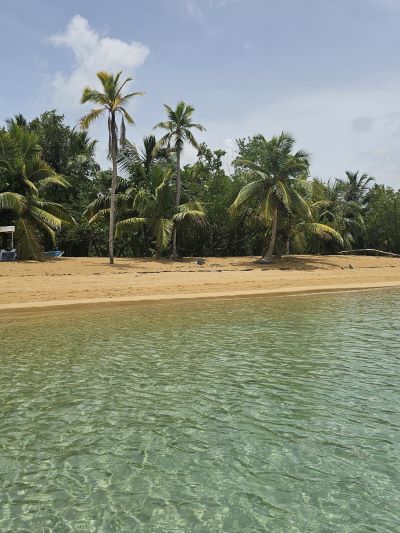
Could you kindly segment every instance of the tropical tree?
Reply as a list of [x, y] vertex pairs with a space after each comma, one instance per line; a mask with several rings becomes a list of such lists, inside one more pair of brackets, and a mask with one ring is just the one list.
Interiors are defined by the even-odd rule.
[[[199, 146], [191, 130], [196, 129], [200, 131], [205, 131], [205, 128], [200, 124], [192, 122], [192, 117], [195, 109], [191, 106], [181, 100], [173, 110], [169, 105], [164, 105], [169, 120], [157, 123], [154, 129], [160, 128], [168, 131], [157, 143], [155, 149], [155, 154], [160, 149], [166, 149], [174, 152], [176, 159], [176, 168], [175, 179], [176, 183], [175, 200], [175, 213], [178, 214], [179, 210], [182, 189], [181, 176], [181, 157], [184, 145], [187, 142], [198, 150]], [[177, 249], [177, 225], [174, 224], [172, 242], [172, 258], [176, 260], [178, 256]]]
[[[109, 244], [109, 254], [110, 264], [114, 264], [114, 239], [115, 217], [115, 196], [117, 185], [117, 159], [120, 146], [125, 144], [125, 121], [130, 124], [134, 124], [134, 120], [128, 112], [125, 107], [129, 100], [138, 95], [143, 95], [143, 92], [136, 92], [123, 94], [123, 89], [128, 82], [133, 80], [129, 77], [123, 81], [120, 79], [122, 74], [121, 70], [115, 75], [101, 71], [96, 74], [101, 83], [103, 92], [94, 88], [86, 87], [83, 91], [81, 99], [81, 105], [90, 102], [100, 106], [93, 109], [81, 119], [80, 124], [83, 129], [87, 129], [90, 125], [103, 114], [107, 114], [108, 122], [109, 153], [112, 163], [112, 173], [110, 203]], [[117, 116], [121, 115], [120, 136], [118, 140], [118, 133]]]
[[27, 127], [28, 123], [26, 119], [23, 114], [19, 113], [20, 114], [16, 114], [12, 117], [5, 120], [6, 124], [8, 130], [15, 126], [26, 127]]
[[120, 172], [130, 181], [137, 185], [146, 185], [151, 169], [154, 164], [166, 164], [170, 163], [170, 155], [167, 149], [156, 149], [157, 142], [155, 135], [150, 135], [143, 138], [142, 146], [138, 146], [128, 140], [125, 142], [118, 155], [118, 164]]
[[365, 230], [364, 212], [365, 208], [361, 201], [347, 199], [355, 196], [348, 196], [348, 190], [343, 188], [343, 182], [339, 180], [324, 183], [318, 180], [312, 181], [313, 191], [313, 196], [312, 207], [313, 217], [317, 222], [327, 224], [338, 232], [343, 237], [343, 246], [346, 250], [351, 248], [360, 241]]
[[116, 223], [116, 238], [121, 237], [136, 230], [142, 226], [146, 226], [150, 228], [154, 236], [156, 245], [156, 255], [159, 256], [169, 246], [174, 228], [181, 225], [200, 225], [205, 223], [205, 216], [202, 206], [196, 202], [190, 202], [179, 205], [178, 210], [175, 210], [171, 195], [171, 182], [173, 175], [173, 170], [159, 166], [154, 166], [150, 169], [148, 188], [142, 187], [138, 190], [130, 189], [124, 195], [125, 210], [135, 215]]
[[346, 178], [337, 180], [337, 184], [343, 193], [344, 199], [347, 202], [359, 202], [361, 205], [364, 201], [365, 197], [368, 192], [370, 188], [370, 184], [374, 181], [374, 178], [365, 173], [359, 176], [359, 171], [356, 172], [346, 171]]
[[46, 195], [54, 187], [69, 187], [68, 182], [40, 158], [41, 148], [37, 141], [37, 137], [24, 128], [15, 124], [11, 124], [8, 131], [0, 131], [0, 223], [16, 224], [17, 248], [19, 257], [23, 259], [33, 258], [40, 259], [42, 255], [43, 249], [41, 238], [43, 234], [47, 235], [55, 245], [56, 232], [60, 230], [63, 224], [74, 221], [61, 204], [47, 200]]
[[294, 138], [287, 133], [283, 132], [278, 136], [274, 136], [271, 140], [267, 140], [262, 136], [258, 136], [259, 147], [256, 160], [237, 159], [234, 164], [249, 172], [251, 181], [244, 186], [240, 191], [230, 209], [233, 213], [252, 207], [256, 209], [257, 214], [266, 225], [272, 222], [271, 236], [265, 246], [262, 262], [270, 262], [274, 254], [279, 217], [279, 213], [289, 213], [296, 212], [307, 218], [311, 217], [310, 209], [300, 190], [299, 180], [304, 183], [304, 177], [308, 175], [309, 163], [309, 154], [303, 150], [292, 153], [295, 142]]
[[368, 202], [365, 217], [366, 233], [365, 238], [367, 247], [376, 248], [382, 250], [396, 253], [400, 253], [400, 190], [396, 191], [389, 187], [382, 185], [375, 185], [368, 194]]

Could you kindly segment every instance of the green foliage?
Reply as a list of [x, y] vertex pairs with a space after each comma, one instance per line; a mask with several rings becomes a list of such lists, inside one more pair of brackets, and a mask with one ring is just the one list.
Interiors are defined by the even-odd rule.
[[178, 153], [181, 153], [185, 142], [198, 149], [198, 144], [192, 133], [191, 129], [196, 129], [200, 131], [205, 131], [205, 128], [200, 124], [192, 122], [192, 118], [195, 108], [182, 101], [180, 101], [174, 109], [167, 105], [164, 105], [169, 120], [157, 123], [154, 129], [163, 129], [168, 131], [158, 142], [155, 149], [155, 152], [163, 148], [171, 149]]
[[283, 132], [280, 136], [267, 140], [262, 136], [258, 136], [249, 142], [252, 150], [248, 150], [246, 144], [242, 145], [243, 152], [248, 154], [253, 159], [244, 159], [240, 157], [234, 163], [246, 174], [250, 181], [241, 189], [229, 210], [233, 215], [249, 209], [251, 215], [256, 215], [265, 226], [272, 223], [271, 232], [265, 247], [265, 259], [270, 260], [274, 253], [277, 234], [279, 217], [299, 215], [308, 220], [312, 217], [308, 203], [301, 193], [307, 188], [305, 184], [309, 167], [309, 156], [303, 149], [293, 153], [295, 139], [288, 134]]
[[[164, 105], [167, 114], [168, 120], [155, 125], [154, 129], [163, 129], [168, 131], [156, 144], [154, 150], [155, 156], [162, 150], [169, 152], [174, 152], [175, 156], [175, 213], [178, 217], [180, 211], [179, 209], [181, 198], [182, 186], [180, 161], [183, 148], [186, 143], [199, 150], [199, 146], [192, 132], [193, 128], [202, 132], [206, 129], [201, 125], [192, 121], [192, 117], [195, 109], [191, 106], [180, 100], [175, 109], [167, 105]], [[173, 233], [172, 256], [175, 260], [178, 256], [177, 249], [177, 233], [178, 223], [173, 224]]]
[[[156, 125], [166, 131], [160, 140], [149, 134], [139, 147], [125, 139], [125, 128], [121, 122], [119, 136], [115, 170], [101, 170], [95, 159], [96, 142], [84, 132], [65, 125], [63, 116], [52, 110], [29, 122], [21, 114], [10, 118], [0, 132], [0, 225], [16, 224], [19, 257], [41, 257], [43, 249], [57, 243], [67, 255], [107, 255], [108, 249], [111, 192], [115, 176], [116, 255], [125, 256], [163, 255], [173, 252], [174, 235], [179, 228], [179, 250], [182, 255], [263, 255], [267, 257], [284, 253], [335, 253], [342, 249], [370, 247], [400, 253], [400, 192], [374, 183], [368, 174], [347, 171], [343, 177], [330, 182], [308, 178], [309, 156], [304, 150], [295, 151], [294, 139], [285, 133], [267, 140], [261, 134], [237, 141], [238, 155], [234, 162], [232, 175], [226, 172], [229, 163], [223, 150], [212, 150], [204, 143], [198, 144], [191, 130], [203, 131], [203, 127], [193, 122], [193, 108], [181, 101], [174, 109], [166, 105], [167, 120]], [[120, 73], [115, 76], [99, 72], [103, 92], [85, 88], [81, 101], [92, 101], [96, 107], [81, 122], [86, 126], [102, 114], [117, 111], [129, 123], [132, 119], [124, 107], [130, 97], [141, 93], [122, 95], [121, 91], [129, 80], [122, 81]], [[181, 169], [180, 160], [183, 143], [189, 143], [198, 150], [197, 161]]]
[[0, 131], [0, 224], [16, 225], [16, 237], [18, 256], [23, 259], [35, 258], [40, 260], [42, 253], [43, 245], [46, 241], [55, 244], [56, 234], [64, 224], [73, 223], [73, 219], [63, 205], [48, 198], [48, 190], [59, 187], [65, 188], [70, 186], [64, 177], [54, 171], [40, 156], [41, 149], [38, 143], [38, 138], [25, 127], [14, 122], [8, 124], [8, 131]]
[[[138, 92], [123, 94], [123, 88], [133, 79], [129, 77], [123, 81], [121, 80], [122, 70], [115, 75], [103, 71], [97, 72], [97, 78], [101, 82], [103, 93], [94, 88], [86, 87], [84, 88], [81, 99], [81, 105], [89, 102], [101, 107], [94, 108], [81, 118], [80, 125], [83, 130], [87, 130], [92, 123], [103, 115], [107, 115], [109, 144], [109, 154], [112, 164], [112, 175], [110, 193], [109, 226], [108, 250], [109, 254], [110, 264], [114, 264], [114, 246], [115, 216], [116, 202], [115, 198], [117, 187], [117, 161], [120, 147], [124, 147], [126, 140], [126, 132], [125, 121], [130, 124], [134, 124], [134, 120], [128, 112], [126, 108], [127, 103], [134, 97], [144, 93]], [[118, 131], [117, 118], [118, 114], [121, 118], [120, 133], [120, 138], [118, 141]]]
[[365, 223], [365, 246], [391, 252], [400, 253], [400, 191], [395, 191], [391, 188], [376, 184], [366, 196]]

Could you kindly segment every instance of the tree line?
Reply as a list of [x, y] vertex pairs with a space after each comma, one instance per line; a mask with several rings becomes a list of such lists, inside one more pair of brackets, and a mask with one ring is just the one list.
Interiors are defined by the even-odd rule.
[[[18, 257], [41, 259], [44, 250], [58, 245], [69, 256], [109, 256], [111, 264], [116, 256], [193, 256], [260, 255], [265, 263], [287, 253], [327, 254], [353, 248], [377, 248], [384, 251], [400, 253], [400, 192], [379, 184], [369, 175], [348, 171], [332, 181], [310, 177], [310, 154], [296, 147], [295, 139], [285, 131], [269, 139], [260, 134], [237, 140], [237, 156], [233, 162], [233, 171], [228, 174], [224, 168], [225, 151], [211, 149], [196, 138], [205, 128], [194, 121], [195, 108], [181, 101], [174, 108], [165, 104], [166, 120], [159, 122], [139, 146], [129, 141], [126, 134], [126, 123], [133, 124], [133, 119], [126, 109], [128, 101], [144, 93], [125, 91], [130, 78], [122, 79], [122, 74], [98, 72], [101, 91], [88, 87], [83, 90], [81, 102], [94, 104], [94, 108], [81, 119], [78, 129], [67, 126], [63, 116], [52, 110], [29, 122], [21, 114], [8, 119], [0, 130], [0, 225], [15, 225]], [[95, 158], [96, 142], [87, 134], [91, 124], [103, 115], [107, 117], [111, 169], [101, 169]], [[185, 145], [192, 145], [197, 151], [197, 162], [182, 166], [181, 159]], [[155, 136], [156, 131], [162, 131], [160, 139]]]

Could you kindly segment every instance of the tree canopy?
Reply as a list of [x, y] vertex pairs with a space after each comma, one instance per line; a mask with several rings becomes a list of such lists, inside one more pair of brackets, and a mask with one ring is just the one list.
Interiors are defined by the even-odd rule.
[[[104, 255], [108, 253], [110, 237], [115, 238], [115, 256], [162, 255], [177, 257], [176, 232], [179, 228], [179, 255], [261, 255], [266, 261], [285, 253], [336, 253], [342, 249], [371, 248], [400, 253], [400, 191], [379, 184], [366, 172], [344, 170], [342, 177], [310, 177], [310, 156], [306, 150], [298, 149], [294, 138], [286, 131], [268, 139], [260, 134], [237, 140], [235, 161], [228, 160], [224, 149], [212, 149], [200, 140], [203, 126], [193, 120], [194, 107], [182, 101], [174, 107], [164, 106], [168, 117], [155, 125], [154, 133], [150, 133], [138, 144], [134, 143], [125, 130], [125, 122], [134, 122], [126, 107], [130, 98], [143, 93], [124, 91], [130, 78], [99, 72], [98, 77], [103, 89], [85, 88], [82, 94], [82, 102], [92, 102], [95, 106], [82, 119], [81, 124], [86, 128], [103, 113], [107, 114], [112, 168], [101, 168], [96, 159], [96, 141], [84, 130], [66, 124], [63, 115], [52, 109], [29, 121], [19, 113], [5, 120], [0, 132], [0, 225], [17, 225], [18, 256], [41, 258], [43, 250], [58, 244], [67, 255]], [[186, 144], [196, 148], [198, 156], [189, 164], [181, 164]], [[110, 212], [113, 194], [115, 230], [110, 230]], [[118, 114], [122, 120], [119, 125], [115, 119]]]

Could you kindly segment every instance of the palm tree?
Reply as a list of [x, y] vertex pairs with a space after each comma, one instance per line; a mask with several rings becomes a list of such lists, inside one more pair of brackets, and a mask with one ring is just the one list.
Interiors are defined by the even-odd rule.
[[[157, 257], [170, 245], [172, 232], [175, 226], [185, 226], [201, 225], [205, 223], [205, 214], [201, 205], [197, 202], [189, 202], [180, 205], [175, 213], [173, 193], [170, 185], [173, 178], [173, 170], [157, 165], [152, 165], [146, 178], [147, 181], [142, 183], [139, 187], [133, 186], [116, 194], [116, 205], [120, 214], [125, 213], [128, 217], [117, 222], [115, 238], [120, 238], [129, 233], [135, 232], [142, 227], [149, 227], [154, 236]], [[103, 216], [109, 213], [110, 207], [110, 196], [100, 196], [87, 207], [84, 214], [89, 218], [89, 223], [93, 223]]]
[[[318, 216], [322, 207], [329, 205], [325, 200], [317, 201], [313, 198], [319, 183], [317, 179], [311, 182], [306, 179], [298, 179], [293, 182], [293, 186], [307, 203], [310, 211], [294, 212], [287, 212], [282, 228], [282, 232], [285, 238], [285, 254], [289, 256], [291, 243], [295, 244], [297, 249], [304, 250], [307, 248], [307, 244], [315, 238], [319, 240], [328, 241], [333, 241], [341, 247], [345, 245], [340, 233], [330, 224], [318, 221]], [[323, 187], [326, 185], [320, 183]]]
[[363, 213], [364, 209], [362, 202], [354, 200], [349, 200], [346, 198], [354, 198], [353, 193], [348, 197], [348, 188], [343, 189], [343, 180], [337, 180], [333, 183], [330, 182], [324, 183], [314, 179], [313, 185], [315, 198], [312, 206], [313, 214], [316, 220], [322, 223], [327, 224], [336, 230], [343, 237], [343, 247], [348, 250], [360, 239], [365, 230], [365, 225]]
[[337, 180], [337, 182], [342, 189], [343, 189], [345, 201], [350, 202], [359, 202], [361, 205], [364, 201], [365, 197], [369, 190], [369, 186], [371, 182], [375, 181], [373, 177], [370, 176], [365, 173], [359, 176], [359, 171], [356, 172], [346, 171], [346, 178]]
[[330, 226], [326, 224], [319, 223], [314, 221], [303, 221], [293, 226], [290, 231], [290, 238], [299, 248], [304, 250], [305, 246], [309, 242], [311, 238], [315, 237], [318, 239], [326, 241], [333, 241], [342, 248], [344, 246], [344, 242], [340, 233]]
[[156, 253], [158, 257], [170, 245], [171, 235], [176, 227], [183, 224], [200, 225], [204, 223], [205, 215], [201, 205], [195, 201], [179, 205], [178, 211], [175, 211], [171, 195], [171, 189], [170, 185], [173, 174], [172, 170], [154, 165], [149, 173], [149, 187], [141, 188], [137, 191], [127, 190], [125, 197], [125, 209], [139, 215], [128, 218], [117, 223], [116, 232], [117, 238], [144, 225], [150, 227], [154, 235], [156, 244]]
[[55, 244], [56, 232], [61, 229], [62, 224], [74, 222], [62, 205], [46, 200], [46, 191], [53, 186], [69, 187], [68, 182], [61, 176], [55, 173], [52, 168], [39, 157], [41, 149], [37, 141], [37, 137], [23, 127], [13, 124], [9, 131], [0, 131], [0, 222], [16, 225], [18, 249], [18, 256], [25, 259], [30, 258], [41, 259], [43, 249], [40, 239], [40, 234], [45, 233]]
[[157, 142], [155, 135], [151, 135], [143, 137], [143, 145], [139, 147], [127, 140], [118, 155], [118, 164], [120, 171], [125, 174], [128, 179], [138, 185], [147, 184], [150, 171], [153, 165], [159, 163], [166, 163], [170, 161], [170, 155], [167, 149], [156, 149]]
[[7, 129], [11, 129], [15, 126], [25, 127], [24, 128], [28, 126], [28, 123], [26, 119], [23, 114], [19, 113], [20, 114], [16, 114], [12, 117], [7, 119], [6, 120]]
[[256, 179], [245, 185], [240, 191], [230, 210], [234, 213], [252, 206], [256, 205], [259, 217], [266, 223], [272, 221], [271, 237], [265, 246], [265, 250], [261, 262], [270, 262], [274, 254], [279, 217], [279, 213], [283, 211], [287, 213], [297, 212], [307, 218], [311, 216], [310, 209], [299, 188], [299, 180], [304, 181], [304, 176], [308, 175], [309, 163], [309, 154], [302, 149], [293, 154], [292, 150], [296, 140], [288, 133], [282, 132], [280, 136], [274, 136], [270, 141], [260, 135], [260, 153], [257, 162], [239, 159], [234, 164], [250, 171], [250, 175]]
[[[156, 124], [155, 129], [160, 128], [168, 131], [158, 142], [155, 148], [155, 153], [162, 148], [167, 149], [174, 152], [176, 156], [176, 175], [175, 212], [178, 213], [179, 209], [182, 188], [181, 177], [181, 156], [185, 142], [187, 142], [198, 150], [199, 146], [191, 130], [196, 129], [200, 131], [205, 131], [205, 128], [200, 124], [192, 122], [192, 116], [195, 109], [181, 100], [173, 110], [169, 105], [164, 105], [169, 120]], [[177, 260], [177, 226], [174, 224], [172, 243], [172, 258]]]
[[[125, 120], [130, 124], [134, 124], [134, 120], [124, 107], [132, 97], [145, 94], [141, 92], [134, 92], [123, 95], [122, 91], [125, 85], [133, 79], [129, 77], [120, 82], [122, 72], [120, 71], [115, 75], [105, 72], [100, 71], [96, 74], [101, 83], [103, 91], [103, 93], [94, 88], [86, 87], [83, 91], [81, 102], [83, 104], [91, 102], [102, 107], [93, 109], [81, 119], [80, 124], [83, 129], [87, 129], [90, 125], [93, 122], [106, 112], [108, 119], [109, 153], [112, 163], [112, 175], [110, 205], [109, 246], [109, 254], [110, 264], [114, 264], [114, 237], [115, 215], [115, 195], [117, 184], [117, 158], [120, 145], [124, 145], [125, 141]], [[117, 115], [121, 115], [120, 139], [118, 142], [118, 136]]]

